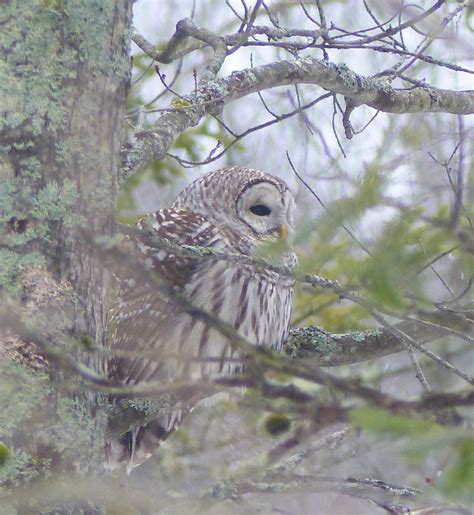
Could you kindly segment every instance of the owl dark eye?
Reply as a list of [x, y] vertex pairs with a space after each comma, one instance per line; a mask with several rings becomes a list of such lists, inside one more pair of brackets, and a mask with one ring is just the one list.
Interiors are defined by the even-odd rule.
[[267, 216], [271, 213], [271, 209], [267, 206], [262, 204], [258, 204], [251, 207], [250, 206], [250, 211], [254, 214], [258, 216]]

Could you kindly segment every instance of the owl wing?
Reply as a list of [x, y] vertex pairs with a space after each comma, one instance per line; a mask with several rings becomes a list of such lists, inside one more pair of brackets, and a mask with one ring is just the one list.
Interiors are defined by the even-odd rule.
[[[111, 345], [112, 350], [137, 352], [136, 356], [115, 355], [109, 362], [109, 377], [120, 384], [131, 385], [149, 381], [161, 381], [165, 383], [173, 379], [180, 365], [179, 360], [168, 356], [173, 338], [183, 314], [175, 303], [161, 292], [155, 282], [148, 282], [144, 273], [132, 274], [127, 278], [121, 278], [118, 299], [112, 311], [111, 322], [114, 327]], [[168, 250], [154, 246], [147, 234], [150, 230], [157, 238], [166, 239], [173, 244], [206, 247], [226, 248], [218, 228], [201, 215], [186, 210], [164, 209], [147, 216], [136, 225], [143, 230], [143, 239], [134, 233], [129, 240], [136, 251], [136, 259], [181, 290], [189, 283], [203, 261], [199, 256], [183, 256]], [[189, 393], [184, 392], [180, 396], [174, 395], [157, 402], [166, 408], [158, 414], [147, 406], [147, 417], [127, 404], [127, 400], [117, 396], [115, 405], [109, 417], [109, 439], [107, 447], [107, 467], [111, 469], [126, 463], [127, 471], [149, 459], [163, 440], [180, 425], [182, 420], [196, 402]]]
[[[138, 252], [137, 259], [176, 287], [182, 288], [189, 283], [193, 275], [203, 260], [198, 256], [183, 256], [153, 245], [145, 235], [150, 229], [157, 238], [169, 240], [172, 244], [205, 247], [222, 247], [222, 238], [217, 227], [209, 222], [204, 216], [185, 210], [163, 209], [149, 215], [138, 222], [137, 227], [144, 230], [143, 240], [133, 234], [133, 242]], [[154, 282], [147, 282], [143, 274], [134, 274], [133, 279], [122, 279], [117, 301], [113, 309], [111, 318], [114, 329], [112, 341], [112, 349], [145, 352], [151, 349], [158, 357], [160, 349], [155, 345], [166, 339], [166, 333], [173, 328], [173, 320], [181, 314], [175, 303], [166, 298]], [[152, 379], [171, 379], [174, 371], [163, 368], [164, 364], [148, 359], [118, 356], [109, 362], [110, 377], [126, 384], [134, 384]]]
[[221, 241], [220, 233], [217, 227], [209, 222], [204, 216], [184, 209], [178, 210], [166, 208], [150, 214], [143, 218], [137, 223], [137, 227], [145, 232], [143, 240], [134, 239], [142, 257], [151, 260], [147, 263], [153, 270], [175, 285], [184, 286], [189, 280], [199, 262], [199, 256], [181, 256], [173, 253], [169, 250], [156, 247], [146, 239], [146, 231], [151, 232], [157, 238], [167, 240], [172, 244], [181, 246], [214, 247]]

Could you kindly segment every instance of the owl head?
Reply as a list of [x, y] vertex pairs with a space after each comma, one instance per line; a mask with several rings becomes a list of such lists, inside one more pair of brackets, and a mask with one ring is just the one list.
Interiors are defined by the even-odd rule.
[[212, 222], [218, 226], [230, 229], [235, 233], [248, 239], [286, 238], [287, 231], [293, 229], [294, 200], [292, 194], [284, 181], [267, 173], [258, 170], [241, 167], [233, 167], [219, 170], [209, 173], [195, 181], [181, 192], [172, 206], [175, 209], [187, 209], [205, 216]]

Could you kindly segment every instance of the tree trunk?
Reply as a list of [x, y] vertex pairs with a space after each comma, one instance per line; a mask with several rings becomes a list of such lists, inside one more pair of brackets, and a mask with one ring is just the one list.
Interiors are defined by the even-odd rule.
[[[109, 275], [100, 265], [87, 241], [80, 237], [82, 228], [87, 228], [88, 234], [106, 235], [112, 232], [120, 154], [122, 113], [129, 85], [129, 32], [131, 21], [131, 0], [86, 0], [82, 2], [63, 0], [12, 0], [2, 3], [0, 17], [2, 57], [1, 61], [0, 190], [1, 241], [0, 254], [0, 298], [5, 312], [25, 317], [50, 344], [61, 345], [64, 352], [76, 353], [100, 371], [100, 358], [89, 359], [79, 342], [103, 344], [105, 339]], [[50, 370], [29, 342], [13, 336], [6, 323], [0, 339], [0, 439], [6, 447], [8, 459], [0, 458], [0, 496], [11, 493], [12, 487], [51, 474], [97, 472], [102, 467], [103, 417], [97, 416], [98, 398], [65, 388], [63, 375]]]

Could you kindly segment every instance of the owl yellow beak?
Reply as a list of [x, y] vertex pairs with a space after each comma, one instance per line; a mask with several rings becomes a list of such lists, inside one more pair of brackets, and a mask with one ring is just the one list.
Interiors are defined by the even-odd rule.
[[287, 236], [287, 228], [285, 224], [281, 224], [279, 227], [279, 236], [281, 240], [286, 240]]

